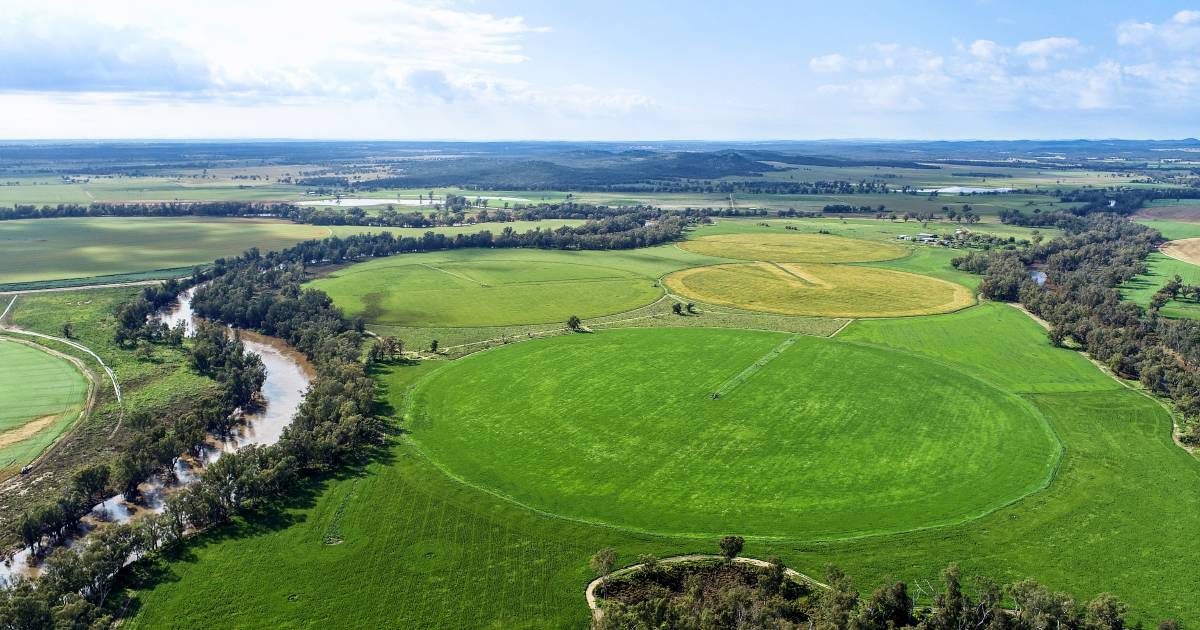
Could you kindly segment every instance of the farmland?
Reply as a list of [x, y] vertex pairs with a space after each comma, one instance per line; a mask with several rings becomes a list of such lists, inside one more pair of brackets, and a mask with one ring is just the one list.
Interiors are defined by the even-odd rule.
[[664, 282], [673, 291], [683, 297], [710, 304], [791, 315], [842, 317], [890, 317], [924, 315], [957, 310], [973, 304], [974, 300], [967, 288], [949, 282], [909, 273], [860, 266], [821, 264], [770, 263], [761, 262], [710, 266], [685, 270], [668, 276]]
[[[826, 539], [910, 529], [963, 520], [1043, 486], [1058, 456], [1058, 446], [1037, 413], [1020, 401], [943, 367], [906, 355], [811, 337], [735, 331], [639, 329], [535, 341], [482, 353], [437, 373], [414, 394], [409, 428], [416, 443], [450, 474], [544, 512], [641, 531], [701, 537], [717, 537], [733, 523], [749, 536], [789, 539]], [[908, 381], [917, 376], [928, 381], [922, 400], [904, 395]], [[860, 399], [846, 392], [864, 381], [872, 383], [873, 397]], [[524, 375], [513, 388], [508, 375]]]
[[[439, 383], [452, 388], [455, 374], [475, 373], [468, 363], [429, 375], [441, 364], [425, 361], [417, 366], [391, 366], [378, 376], [387, 389], [383, 400], [399, 426], [413, 429], [412, 439], [398, 436], [376, 462], [341, 477], [325, 479], [306, 489], [288, 509], [270, 518], [240, 522], [207, 535], [183, 557], [167, 557], [146, 571], [147, 587], [138, 590], [138, 627], [213, 623], [288, 625], [316, 617], [344, 628], [402, 618], [410, 627], [566, 627], [586, 623], [581, 591], [588, 578], [586, 559], [596, 548], [614, 545], [625, 559], [650, 551], [661, 556], [709, 550], [710, 539], [680, 538], [589, 524], [535, 511], [447, 476], [425, 456], [426, 431], [450, 430], [433, 424], [413, 426], [401, 419], [405, 393], [423, 378], [417, 397]], [[1196, 569], [1173, 548], [1186, 544], [1199, 523], [1176, 506], [1200, 498], [1200, 463], [1170, 442], [1170, 415], [1152, 400], [1126, 389], [1072, 351], [1048, 347], [1037, 325], [1010, 306], [986, 304], [954, 314], [934, 317], [854, 322], [832, 342], [902, 351], [912, 361], [932, 361], [1018, 395], [1041, 415], [1063, 445], [1063, 457], [1049, 486], [1007, 506], [957, 525], [839, 541], [750, 539], [746, 554], [759, 558], [778, 553], [788, 565], [817, 576], [827, 562], [836, 562], [868, 583], [889, 574], [918, 584], [934, 580], [946, 557], [961, 561], [966, 569], [1009, 581], [1034, 576], [1086, 597], [1111, 589], [1151, 618], [1172, 614], [1189, 621], [1187, 577]], [[538, 351], [533, 342], [478, 355], [465, 361], [513, 360]], [[461, 449], [451, 440], [436, 452], [455, 461], [482, 456], [476, 443]], [[587, 488], [558, 477], [534, 483], [556, 493]], [[339, 510], [344, 543], [331, 546], [321, 542]], [[535, 378], [515, 380], [524, 393], [557, 381], [540, 370]], [[782, 336], [766, 335], [757, 343], [730, 332], [734, 341], [769, 349]], [[566, 346], [606, 343], [602, 334], [564, 339]], [[721, 401], [701, 397], [699, 404], [734, 403], [737, 391]], [[576, 508], [600, 509], [600, 501], [575, 502]], [[912, 386], [921, 392], [934, 384], [922, 378]], [[463, 607], [474, 595], [489, 605]], [[334, 569], [345, 565], [363, 568], [349, 573]], [[631, 438], [644, 434], [640, 428], [624, 432]], [[847, 388], [865, 380], [842, 379]], [[589, 431], [609, 432], [606, 423]]]
[[[253, 247], [266, 251], [282, 249], [303, 240], [376, 231], [369, 227], [304, 225], [274, 219], [99, 217], [3, 221], [0, 225], [0, 284], [17, 288], [78, 284], [68, 280], [81, 280], [85, 283], [132, 281], [186, 275], [193, 265], [206, 264], [217, 258], [237, 255]], [[396, 236], [419, 236], [429, 231], [442, 234], [471, 233], [486, 229], [501, 229], [485, 224], [458, 227], [420, 228], [389, 228]], [[564, 220], [550, 220], [539, 222], [514, 222], [506, 225], [522, 231], [535, 228], [550, 229], [579, 222]]]
[[0, 475], [7, 476], [31, 461], [76, 420], [83, 409], [88, 391], [88, 381], [75, 365], [40, 349], [0, 337], [0, 382], [11, 383], [21, 382], [21, 387], [0, 389]]
[[[939, 573], [950, 561], [1005, 584], [1031, 577], [1082, 602], [1108, 591], [1130, 605], [1130, 624], [1176, 617], [1189, 627], [1200, 621], [1191, 604], [1200, 573], [1188, 552], [1200, 523], [1200, 462], [1188, 448], [1188, 405], [1163, 393], [1163, 384], [1183, 389], [1194, 349], [1134, 348], [1133, 332], [1187, 342], [1200, 307], [1184, 297], [1161, 308], [1162, 324], [1119, 298], [1143, 305], [1173, 274], [1200, 285], [1200, 267], [1177, 259], [1131, 217], [1175, 239], [1200, 237], [1178, 200], [1126, 196], [1188, 177], [1186, 167], [1116, 169], [1066, 156], [938, 164], [931, 158], [793, 156], [789, 163], [770, 150], [521, 152], [520, 146], [414, 160], [365, 143], [346, 161], [207, 156], [196, 164], [112, 166], [137, 175], [87, 176], [44, 169], [6, 175], [0, 202], [305, 201], [462, 195], [453, 207], [325, 208], [281, 219], [216, 217], [25, 218], [1, 221], [0, 290], [181, 275], [198, 264], [209, 274], [191, 295], [196, 313], [310, 362], [314, 376], [288, 394], [307, 397], [281, 439], [208, 468], [156, 516], [129, 526], [141, 560], [118, 572], [101, 610], [127, 627], [581, 628], [590, 622], [582, 591], [596, 575], [589, 558], [610, 546], [624, 567], [642, 556], [712, 553], [723, 535], [745, 536], [744, 557], [771, 558], [818, 579], [830, 563], [844, 568], [864, 595], [888, 578], [904, 580], [918, 605], [931, 605]], [[110, 475], [101, 491], [133, 493], [145, 470], [169, 471], [204, 454], [196, 440], [224, 440], [239, 411], [199, 416], [237, 393], [240, 351], [215, 355], [225, 330], [186, 339], [154, 325], [153, 309], [176, 297], [125, 286], [21, 294], [5, 322], [29, 331], [67, 337], [99, 353], [125, 391], [120, 404], [96, 360], [71, 345], [41, 337], [38, 348], [0, 339], [0, 468], [8, 472], [43, 453], [32, 474], [10, 476], [0, 508], [1, 536], [15, 549], [31, 510], [71, 489], [82, 466], [98, 465]], [[97, 375], [94, 410], [74, 426], [89, 384], [76, 366], [41, 349], [60, 351]], [[3, 436], [51, 416], [55, 420], [10, 458]], [[895, 190], [960, 185], [1021, 188], [1015, 193], [955, 194]], [[753, 193], [792, 184], [846, 194]], [[1101, 306], [1139, 324], [1114, 332]], [[1112, 220], [1056, 212], [1084, 204]], [[1120, 192], [1073, 197], [1065, 192], [1120, 185]], [[239, 398], [243, 411], [257, 406], [267, 389]], [[1119, 290], [1081, 275], [1129, 279]], [[1042, 289], [1029, 278], [1036, 269], [1054, 271]], [[1096, 300], [1054, 301], [1085, 288]], [[827, 203], [856, 206], [844, 215], [821, 211]]]
[[266, 250], [279, 249], [306, 239], [323, 237], [329, 234], [329, 229], [268, 220], [240, 220], [183, 218], [65, 218], [57, 219], [0, 222], [0, 283], [4, 284], [86, 277], [111, 276], [158, 270], [178, 269], [209, 262], [216, 258], [238, 254], [253, 246]]

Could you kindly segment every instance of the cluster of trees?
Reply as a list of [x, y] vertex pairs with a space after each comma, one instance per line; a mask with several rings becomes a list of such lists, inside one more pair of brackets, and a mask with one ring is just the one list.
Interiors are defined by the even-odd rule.
[[[1065, 236], [1018, 251], [993, 251], [988, 254], [976, 253], [955, 261], [959, 268], [984, 274], [979, 290], [990, 299], [1018, 302], [1050, 324], [1049, 340], [1056, 345], [1074, 344], [1123, 378], [1138, 379], [1148, 390], [1172, 400], [1185, 421], [1184, 441], [1200, 444], [1200, 321], [1159, 317], [1158, 309], [1165, 303], [1160, 296], [1146, 309], [1121, 298], [1120, 285], [1147, 270], [1142, 260], [1161, 242], [1161, 235], [1155, 230], [1133, 223], [1114, 213], [1103, 212], [1086, 216], [1083, 229], [1069, 230]], [[1029, 269], [1035, 265], [1046, 273], [1047, 281], [1040, 286], [1030, 278]], [[1177, 294], [1183, 291], [1182, 282], [1172, 283]]]
[[1158, 311], [1170, 301], [1177, 299], [1189, 299], [1193, 301], [1200, 301], [1200, 285], [1185, 285], [1180, 274], [1176, 274], [1166, 284], [1155, 292], [1150, 301], [1149, 308], [1153, 311]]
[[[987, 629], [992, 630], [1125, 630], [1128, 607], [1107, 593], [1082, 604], [1070, 595], [1051, 591], [1030, 578], [1002, 587], [991, 580], [980, 576], [966, 581], [957, 565], [951, 565], [942, 573], [942, 590], [934, 596], [933, 606], [917, 606], [904, 581], [889, 581], [864, 598], [840, 569], [830, 566], [825, 579], [829, 589], [810, 589], [785, 579], [785, 569], [776, 557], [765, 568], [732, 570], [729, 566], [670, 567], [647, 558], [646, 567], [633, 578], [641, 584], [640, 601], [607, 601], [603, 618], [594, 627], [607, 630], [643, 628], [773, 630], [895, 630], [906, 627], [921, 630]], [[1159, 625], [1159, 630], [1178, 630], [1178, 623], [1170, 619]]]
[[144, 287], [140, 296], [130, 301], [119, 304], [115, 310], [116, 329], [114, 333], [114, 339], [119, 346], [136, 345], [140, 339], [150, 342], [165, 342], [177, 346], [181, 345], [186, 326], [182, 325], [172, 329], [162, 322], [152, 317], [157, 311], [174, 302], [179, 294], [195, 283], [203, 281], [206, 275], [198, 270], [194, 270], [191, 278], [183, 281], [172, 278], [159, 285], [152, 285]]

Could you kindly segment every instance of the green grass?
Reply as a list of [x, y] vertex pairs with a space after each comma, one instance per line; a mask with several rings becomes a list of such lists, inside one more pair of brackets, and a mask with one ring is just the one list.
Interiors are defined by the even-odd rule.
[[[83, 407], [88, 388], [88, 382], [82, 373], [67, 360], [30, 346], [0, 338], [0, 437], [6, 444], [0, 446], [0, 471], [8, 472], [30, 462], [77, 419]], [[23, 426], [40, 420], [48, 420], [48, 424], [39, 422], [41, 428], [30, 434], [20, 433]]]
[[[133, 579], [144, 588], [134, 596], [140, 614], [127, 626], [134, 628], [195, 627], [300, 628], [315, 625], [350, 628], [385, 627], [454, 629], [586, 627], [588, 615], [581, 591], [591, 577], [586, 561], [598, 545], [621, 545], [625, 554], [668, 552], [673, 546], [642, 541], [623, 533], [546, 518], [467, 487], [451, 483], [403, 440], [396, 438], [378, 461], [344, 476], [314, 482], [293, 498], [293, 506], [276, 514], [204, 534], [197, 543], [147, 568]], [[409, 384], [440, 364], [427, 362], [415, 366], [391, 366], [380, 378], [386, 386], [382, 403], [397, 409]], [[327, 535], [335, 523], [342, 542], [327, 545]]]
[[[138, 628], [217, 626], [292, 628], [319, 623], [327, 627], [400, 626], [418, 628], [530, 627], [579, 629], [589, 621], [581, 592], [589, 579], [587, 559], [597, 548], [614, 546], [626, 565], [640, 553], [670, 554], [714, 551], [716, 541], [652, 536], [542, 515], [448, 478], [399, 438], [382, 458], [351, 477], [326, 480], [304, 489], [286, 512], [204, 535], [199, 543], [155, 565], [137, 598], [140, 608], [133, 625]], [[933, 584], [946, 563], [959, 560], [967, 571], [1009, 582], [1031, 576], [1083, 599], [1108, 590], [1132, 605], [1133, 620], [1153, 623], [1171, 615], [1190, 625], [1200, 621], [1191, 601], [1200, 570], [1187, 552], [1200, 525], [1200, 515], [1187, 507], [1200, 501], [1200, 463], [1171, 443], [1169, 414], [1158, 404], [1108, 378], [1077, 353], [1047, 345], [1043, 330], [1021, 313], [1006, 305], [986, 304], [949, 315], [899, 320], [856, 321], [837, 336], [842, 343], [881, 345], [965, 372], [1010, 392], [1046, 392], [1022, 395], [1043, 413], [1064, 446], [1063, 459], [1048, 489], [961, 525], [836, 542], [748, 540], [744, 555], [781, 558], [790, 566], [818, 577], [830, 561], [849, 570], [859, 587], [868, 590], [887, 576], [908, 580], [914, 593]], [[402, 407], [402, 392], [439, 362], [392, 368], [380, 378], [389, 414]], [[342, 504], [346, 505], [338, 526], [345, 542], [331, 546], [322, 541]], [[911, 395], [926, 400], [926, 377], [908, 378]], [[731, 518], [722, 532], [741, 533], [741, 523]], [[767, 334], [763, 355], [782, 337]], [[746, 389], [744, 384], [720, 402], [731, 402]]]
[[264, 251], [281, 249], [305, 239], [322, 237], [330, 234], [327, 228], [269, 220], [178, 218], [64, 218], [0, 222], [0, 284], [112, 275], [176, 268], [207, 263], [218, 257], [236, 255], [251, 247], [258, 247]]
[[[1058, 455], [1057, 442], [1027, 404], [945, 366], [908, 355], [813, 337], [800, 337], [749, 376], [741, 374], [788, 338], [781, 334], [720, 330], [655, 330], [645, 328], [533, 341], [468, 357], [428, 379], [412, 400], [411, 438], [452, 474], [542, 511], [642, 531], [712, 537], [736, 525], [740, 534], [794, 539], [846, 537], [942, 524], [976, 515], [1043, 485]], [[910, 395], [913, 378], [921, 381], [920, 396]]]
[[396, 326], [484, 327], [565, 322], [569, 316], [592, 317], [634, 309], [657, 299], [663, 292], [656, 279], [665, 272], [715, 259], [665, 246], [625, 252], [612, 252], [510, 249], [491, 250], [469, 249], [395, 256], [352, 265], [333, 272], [309, 285], [327, 292], [349, 316], [361, 316], [372, 324]]
[[[1139, 223], [1160, 231], [1167, 240], [1176, 240], [1200, 237], [1200, 223], [1167, 220], [1147, 219], [1137, 221]], [[1197, 214], [1200, 215], [1200, 207], [1197, 207]]]
[[[1189, 285], [1200, 284], [1200, 267], [1156, 252], [1146, 258], [1147, 273], [1137, 276], [1122, 286], [1122, 298], [1144, 306], [1148, 306], [1154, 294], [1177, 274], [1181, 277], [1184, 283]], [[1190, 299], [1170, 300], [1159, 312], [1163, 315], [1169, 317], [1200, 318], [1200, 304]]]
[[280, 250], [307, 239], [385, 231], [401, 236], [419, 237], [427, 232], [446, 234], [473, 233], [488, 229], [497, 232], [508, 226], [522, 232], [531, 229], [549, 229], [581, 223], [574, 220], [555, 220], [433, 228], [375, 228], [364, 226], [315, 226], [268, 219], [204, 218], [137, 218], [91, 217], [78, 218], [20, 220], [0, 222], [0, 286], [9, 290], [69, 286], [87, 282], [121, 282], [186, 275], [192, 266], [206, 264], [217, 258], [237, 255], [254, 246], [264, 251]]
[[1044, 330], [1015, 308], [994, 302], [984, 302], [978, 306], [955, 313], [930, 317], [883, 320], [855, 321], [839, 334], [838, 339], [898, 349], [935, 359], [1009, 391], [1020, 392], [1056, 392], [1119, 389], [1121, 385], [1097, 369], [1082, 354], [1048, 345]]

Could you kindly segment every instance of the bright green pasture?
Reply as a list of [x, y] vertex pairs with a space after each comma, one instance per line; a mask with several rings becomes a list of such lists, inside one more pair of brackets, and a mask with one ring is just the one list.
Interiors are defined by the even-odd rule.
[[[1200, 237], [1200, 223], [1195, 223], [1178, 221], [1151, 219], [1138, 220], [1139, 223], [1160, 231], [1166, 240], [1176, 240]], [[1197, 214], [1200, 215], [1200, 206], [1196, 206]]]
[[411, 439], [452, 475], [545, 512], [636, 530], [692, 536], [717, 536], [735, 527], [742, 534], [790, 539], [840, 538], [940, 525], [974, 517], [1044, 485], [1060, 449], [1041, 417], [1025, 402], [944, 365], [906, 354], [813, 337], [711, 329], [633, 329], [526, 342], [464, 358], [423, 382], [412, 400]]
[[[0, 338], [0, 471], [9, 471], [27, 464], [77, 419], [85, 401], [88, 384], [83, 374], [68, 361], [33, 347]], [[38, 422], [39, 428], [31, 433], [23, 433], [21, 429], [31, 422]], [[0, 299], [0, 303], [7, 307], [7, 300]]]
[[[670, 554], [714, 551], [716, 540], [657, 537], [546, 516], [452, 480], [412, 450], [405, 439], [396, 439], [382, 457], [355, 475], [320, 482], [297, 494], [289, 510], [207, 534], [168, 560], [156, 563], [137, 595], [136, 628], [220, 626], [301, 627], [317, 622], [332, 628], [394, 625], [417, 628], [580, 628], [589, 622], [582, 594], [588, 580], [587, 559], [596, 549], [612, 545], [626, 565], [640, 553]], [[863, 591], [889, 576], [916, 584], [931, 585], [947, 562], [960, 561], [966, 570], [1007, 582], [1032, 577], [1084, 599], [1109, 590], [1130, 604], [1132, 620], [1150, 624], [1172, 615], [1188, 625], [1200, 624], [1200, 614], [1191, 604], [1200, 569], [1186, 552], [1200, 527], [1200, 515], [1186, 507], [1200, 502], [1200, 463], [1171, 443], [1169, 414], [1156, 403], [1111, 381], [1076, 352], [1049, 347], [1039, 326], [1010, 306], [985, 305], [950, 315], [891, 321], [856, 321], [841, 333], [848, 341], [877, 343], [948, 364], [1011, 390], [1053, 392], [1025, 396], [1044, 413], [1064, 446], [1063, 460], [1048, 488], [966, 524], [827, 543], [748, 540], [744, 555], [781, 558], [790, 566], [818, 576], [831, 561], [848, 570]], [[404, 391], [433, 363], [393, 368], [381, 375], [386, 413], [396, 414]], [[341, 511], [338, 528], [345, 542], [330, 546], [322, 542]], [[731, 519], [726, 531], [740, 532], [740, 525]], [[910, 378], [917, 392], [927, 379]]]
[[24, 220], [0, 222], [0, 284], [132, 273], [160, 269], [180, 268], [209, 262], [218, 257], [237, 255], [253, 246], [265, 251], [282, 249], [302, 240], [327, 236], [331, 232], [326, 228], [273, 220], [245, 219], [165, 218], [64, 218]]
[[327, 292], [349, 316], [361, 316], [370, 323], [382, 325], [464, 327], [564, 322], [572, 315], [592, 317], [634, 309], [657, 299], [663, 292], [656, 279], [668, 271], [691, 265], [721, 260], [667, 246], [618, 252], [507, 249], [469, 249], [402, 255], [362, 262], [339, 270], [309, 285]]
[[900, 349], [930, 357], [1007, 390], [1020, 393], [1033, 392], [1088, 391], [1121, 388], [1120, 384], [1097, 369], [1082, 354], [1048, 345], [1044, 330], [1015, 308], [995, 302], [983, 302], [978, 306], [951, 314], [919, 318], [856, 321], [838, 334], [838, 339], [860, 343]]
[[[1145, 260], [1147, 272], [1132, 279], [1122, 286], [1122, 297], [1147, 307], [1153, 295], [1177, 274], [1182, 278], [1184, 284], [1191, 285], [1200, 284], [1200, 267], [1156, 252], [1149, 255]], [[1200, 318], [1200, 304], [1190, 298], [1169, 301], [1160, 311], [1163, 316], [1171, 317]]]

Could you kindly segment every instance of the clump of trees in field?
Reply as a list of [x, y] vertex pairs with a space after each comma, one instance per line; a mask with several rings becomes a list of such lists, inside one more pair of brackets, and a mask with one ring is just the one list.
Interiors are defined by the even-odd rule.
[[[599, 630], [651, 628], [765, 630], [769, 629], [874, 630], [897, 630], [903, 628], [922, 630], [987, 629], [992, 630], [1124, 630], [1129, 608], [1106, 592], [1083, 604], [1066, 593], [1053, 592], [1032, 579], [1001, 586], [984, 576], [965, 580], [957, 564], [943, 570], [941, 591], [935, 594], [931, 604], [918, 606], [904, 581], [887, 581], [864, 597], [845, 573], [830, 565], [823, 588], [787, 579], [785, 567], [774, 557], [766, 567], [722, 562], [654, 563], [634, 573], [608, 578], [597, 593], [604, 599], [603, 616], [593, 626]], [[1180, 625], [1169, 619], [1158, 626], [1163, 630], [1177, 630]]]

